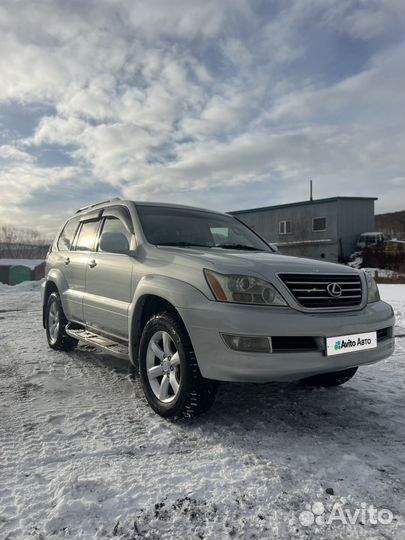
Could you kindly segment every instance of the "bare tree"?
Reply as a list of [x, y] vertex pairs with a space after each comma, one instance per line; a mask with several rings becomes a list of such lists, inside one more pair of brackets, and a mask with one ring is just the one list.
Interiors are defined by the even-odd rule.
[[0, 258], [19, 258], [40, 259], [45, 258], [50, 242], [45, 238], [35, 229], [30, 229], [20, 228], [10, 225], [2, 225], [0, 228]]

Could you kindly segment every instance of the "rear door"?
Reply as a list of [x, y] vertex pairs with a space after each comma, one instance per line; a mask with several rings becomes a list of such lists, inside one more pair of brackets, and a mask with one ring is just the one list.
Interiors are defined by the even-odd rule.
[[[86, 273], [86, 289], [84, 299], [84, 316], [87, 327], [108, 335], [122, 339], [128, 339], [128, 311], [132, 296], [131, 289], [131, 281], [133, 266], [133, 260], [128, 254], [118, 253], [111, 253], [100, 250], [99, 246], [96, 246], [96, 251], [92, 253]], [[130, 217], [122, 206], [104, 209], [99, 236], [104, 232], [113, 233], [121, 233], [127, 236], [129, 246], [131, 245], [132, 235]]]
[[82, 256], [74, 251], [74, 243], [80, 224], [80, 216], [71, 219], [67, 222], [57, 242], [57, 250], [51, 254], [52, 258], [52, 266], [58, 268], [64, 277], [65, 285], [61, 291], [63, 308], [67, 318], [70, 320], [81, 322], [83, 318], [82, 301], [82, 297], [84, 292], [85, 264], [82, 259]]
[[64, 294], [65, 301], [63, 304], [66, 310], [66, 315], [69, 320], [75, 321], [81, 323], [84, 321], [83, 310], [83, 299], [85, 291], [85, 282], [86, 272], [91, 257], [91, 253], [95, 245], [99, 226], [100, 225], [99, 213], [93, 214], [89, 214], [80, 218], [80, 222], [70, 251], [65, 253], [63, 263], [64, 267], [63, 272], [69, 287]]

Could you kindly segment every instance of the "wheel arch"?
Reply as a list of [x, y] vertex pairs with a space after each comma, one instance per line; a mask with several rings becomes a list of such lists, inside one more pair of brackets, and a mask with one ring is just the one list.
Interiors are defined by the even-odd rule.
[[65, 297], [64, 299], [63, 293], [68, 289], [68, 285], [65, 277], [59, 268], [51, 268], [47, 274], [45, 283], [43, 285], [42, 299], [43, 317], [43, 324], [45, 328], [45, 311], [49, 296], [53, 292], [58, 292], [60, 296], [61, 301], [64, 312], [67, 313], [65, 302]]
[[140, 339], [145, 326], [152, 316], [158, 313], [165, 311], [170, 313], [173, 315], [185, 326], [180, 314], [172, 302], [160, 295], [155, 293], [145, 293], [137, 299], [132, 315], [131, 320], [129, 345], [130, 343], [130, 361], [138, 371], [138, 356]]
[[45, 328], [45, 322], [46, 308], [48, 301], [50, 295], [55, 292], [58, 292], [58, 288], [56, 282], [52, 280], [47, 280], [47, 281], [45, 285], [43, 296], [42, 315], [42, 320], [43, 328]]
[[146, 305], [146, 311], [151, 317], [153, 309], [157, 312], [162, 311], [166, 309], [173, 313], [184, 326], [189, 335], [190, 334], [186, 324], [179, 312], [180, 308], [186, 307], [191, 308], [193, 307], [198, 308], [208, 300], [204, 293], [196, 287], [185, 281], [172, 277], [157, 274], [151, 275], [150, 274], [140, 279], [135, 288], [133, 300], [129, 309], [128, 325], [129, 345], [129, 354], [131, 362], [137, 370], [139, 344], [144, 322], [146, 317], [142, 318]]

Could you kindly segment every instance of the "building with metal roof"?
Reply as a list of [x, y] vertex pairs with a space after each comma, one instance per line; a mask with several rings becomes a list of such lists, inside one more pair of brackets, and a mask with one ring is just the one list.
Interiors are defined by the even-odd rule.
[[287, 204], [268, 206], [229, 212], [255, 230], [269, 242], [277, 245], [282, 253], [290, 255], [299, 256], [338, 262], [346, 261], [356, 248], [356, 243], [360, 234], [368, 230], [375, 230], [375, 222], [374, 205], [377, 197], [354, 197], [339, 196], [321, 199], [315, 199]]

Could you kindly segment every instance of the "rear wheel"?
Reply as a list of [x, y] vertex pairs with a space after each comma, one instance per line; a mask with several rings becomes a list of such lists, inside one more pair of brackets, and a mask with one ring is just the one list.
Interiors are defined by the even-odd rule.
[[152, 317], [146, 325], [143, 331], [140, 345], [139, 358], [140, 377], [145, 396], [151, 407], [161, 416], [172, 419], [183, 418], [191, 418], [208, 410], [214, 401], [218, 384], [214, 381], [202, 378], [188, 333], [180, 320], [171, 313], [164, 312]]
[[315, 386], [330, 387], [342, 385], [348, 381], [354, 376], [357, 371], [358, 367], [354, 367], [339, 371], [321, 374], [303, 379], [302, 382], [307, 385], [311, 386]]
[[70, 350], [76, 346], [77, 342], [78, 341], [67, 334], [65, 329], [68, 322], [64, 314], [59, 294], [55, 292], [50, 295], [46, 306], [45, 319], [45, 325], [47, 340], [50, 347], [55, 350]]

